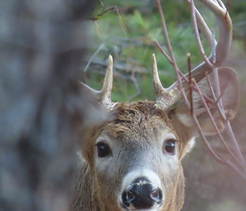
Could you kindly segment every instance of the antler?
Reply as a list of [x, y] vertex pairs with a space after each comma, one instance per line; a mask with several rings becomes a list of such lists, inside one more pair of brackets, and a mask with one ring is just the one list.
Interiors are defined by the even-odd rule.
[[87, 89], [90, 94], [95, 97], [98, 102], [104, 107], [109, 110], [111, 110], [111, 109], [115, 103], [114, 104], [111, 100], [111, 93], [113, 82], [113, 59], [111, 55], [110, 55], [108, 59], [108, 66], [106, 72], [102, 89], [99, 91], [93, 89], [85, 84], [81, 82], [81, 84], [83, 87], [83, 88]]
[[[199, 0], [202, 2], [213, 12], [217, 19], [219, 23], [220, 33], [218, 43], [214, 42], [216, 46], [216, 60], [213, 64], [211, 61], [212, 53], [209, 57], [208, 61], [203, 62], [191, 71], [191, 77], [195, 79], [198, 82], [204, 78], [206, 74], [212, 72], [213, 68], [221, 65], [227, 57], [230, 49], [232, 37], [232, 23], [230, 17], [226, 8], [223, 3], [219, 0], [217, 3], [213, 1], [209, 0]], [[154, 54], [152, 57], [152, 63], [153, 71], [152, 69], [154, 87], [157, 99], [155, 104], [165, 110], [169, 109], [177, 100], [181, 98], [181, 92], [177, 81], [168, 88], [166, 89], [162, 87], [158, 74], [155, 56]], [[207, 25], [198, 11], [193, 5], [193, 1], [187, 0], [191, 6], [191, 10], [193, 10], [196, 17], [193, 18], [194, 22], [194, 28], [197, 33], [197, 42], [201, 42], [198, 39], [199, 35], [198, 32], [197, 25], [204, 35], [211, 48], [212, 46], [212, 34]], [[189, 84], [186, 79], [181, 77], [180, 80], [181, 87], [186, 91], [189, 87]], [[206, 58], [202, 51], [202, 56]], [[184, 76], [187, 78], [188, 73]]]

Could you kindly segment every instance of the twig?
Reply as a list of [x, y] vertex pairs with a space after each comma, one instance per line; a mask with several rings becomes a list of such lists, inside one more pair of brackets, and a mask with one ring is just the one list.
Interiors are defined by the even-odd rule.
[[246, 173], [245, 169], [244, 172], [242, 172], [234, 165], [229, 161], [226, 162], [227, 166], [228, 166], [235, 170], [245, 181], [246, 183], [246, 174], [245, 171]]
[[[190, 80], [186, 78], [186, 77], [179, 69], [179, 74], [184, 81], [185, 82], [189, 84], [190, 84]], [[214, 102], [214, 100], [213, 100], [204, 94], [203, 93], [204, 98], [210, 103], [213, 104]], [[192, 86], [192, 90], [193, 88], [196, 92], [197, 91], [196, 87]], [[191, 75], [190, 77], [192, 77]]]
[[115, 6], [115, 10], [118, 15], [119, 19], [120, 25], [124, 33], [129, 37], [130, 35], [126, 27], [123, 22], [119, 12], [117, 6]]
[[120, 25], [122, 30], [128, 37], [130, 36], [128, 31], [126, 27], [123, 22], [119, 12], [117, 6], [116, 6], [109, 8], [101, 13], [94, 17], [88, 18], [88, 20], [92, 20], [94, 22], [100, 19], [101, 15], [102, 16], [110, 11], [116, 11], [116, 12], [118, 16]]
[[101, 5], [102, 5], [103, 8], [104, 5], [102, 1], [103, 0], [99, 0]]
[[154, 41], [156, 45], [158, 48], [166, 58], [169, 62], [169, 63], [173, 65], [173, 62], [168, 55], [161, 46], [156, 39], [155, 41]]
[[141, 93], [141, 90], [135, 77], [130, 76], [126, 76], [122, 74], [118, 73], [120, 72], [115, 71], [114, 74], [115, 75], [125, 80], [131, 80], [133, 83], [137, 92], [129, 97], [129, 100], [137, 96]]
[[234, 27], [240, 27], [246, 25], [246, 21], [245, 21], [243, 22], [242, 22], [234, 24]]
[[97, 33], [99, 34], [98, 30], [99, 31], [102, 33], [103, 33], [102, 29], [100, 27], [97, 22], [98, 21], [94, 21], [95, 27], [96, 25]]
[[[208, 75], [206, 75], [207, 82], [210, 89], [210, 93], [211, 92], [214, 99], [213, 103], [215, 103], [220, 114], [224, 121], [226, 121], [226, 117], [224, 113], [224, 111], [223, 113], [220, 107], [219, 105], [218, 107], [218, 102], [216, 98], [216, 96], [214, 92], [213, 88], [209, 79]], [[219, 100], [221, 96], [222, 98], [222, 94], [219, 98]]]
[[[227, 0], [226, 8], [226, 12], [225, 19], [227, 16], [227, 14], [229, 10], [231, 1], [229, 0]], [[223, 5], [223, 4], [222, 3], [222, 5]]]
[[192, 89], [193, 91], [192, 87], [192, 83], [191, 70], [191, 57], [190, 53], [187, 54], [188, 64], [189, 79], [190, 89], [189, 87], [190, 91], [190, 103], [191, 108], [190, 110], [192, 116], [193, 114], [193, 96]]
[[238, 159], [231, 150], [228, 146], [221, 134], [215, 121], [211, 113], [210, 109], [209, 109], [205, 100], [202, 93], [201, 92], [195, 80], [193, 78], [192, 82], [195, 87], [197, 87], [198, 93], [202, 101], [204, 108], [205, 106], [206, 111], [209, 116], [212, 123], [217, 133], [217, 134], [225, 147], [231, 155], [235, 160], [236, 161], [239, 163], [241, 162]]
[[93, 59], [101, 50], [102, 49], [104, 48], [105, 44], [106, 43], [102, 43], [98, 48], [92, 55], [89, 60], [85, 68], [84, 67], [84, 72], [86, 72], [89, 66]]
[[[162, 27], [165, 39], [167, 44], [167, 48], [169, 52], [171, 58], [172, 64], [174, 68], [175, 71], [179, 89], [183, 97], [186, 98], [185, 92], [183, 87], [181, 83], [180, 76], [179, 72], [180, 73], [181, 72], [177, 66], [173, 53], [172, 48], [168, 34], [168, 33], [166, 25], [164, 16], [160, 2], [160, 0], [156, 0], [156, 2], [159, 14], [161, 19]], [[184, 102], [187, 103], [187, 101]], [[186, 105], [189, 106], [189, 104]]]
[[94, 17], [88, 18], [89, 20], [96, 21], [100, 19], [98, 18], [109, 12], [110, 11], [116, 10], [115, 9], [115, 7], [112, 7], [106, 10]]
[[230, 137], [233, 142], [233, 145], [234, 143], [236, 153], [239, 155], [239, 158], [241, 162], [244, 167], [244, 171], [246, 176], [246, 163], [243, 156], [241, 152], [238, 144], [232, 129], [230, 123], [230, 122], [228, 119], [226, 122], [226, 129], [227, 133]]
[[129, 101], [130, 100], [139, 95], [140, 93], [141, 95], [141, 90], [139, 86], [135, 77], [133, 76], [131, 77], [130, 78], [130, 79], [133, 83], [137, 92], [129, 97]]
[[194, 8], [195, 8], [194, 1], [192, 0], [190, 0], [190, 5], [189, 3], [190, 7], [191, 13], [193, 25], [195, 36], [199, 50], [203, 59], [207, 64], [210, 68], [213, 68], [213, 65], [209, 60], [206, 55], [201, 42], [200, 36], [198, 31], [198, 27], [196, 19], [195, 11]]

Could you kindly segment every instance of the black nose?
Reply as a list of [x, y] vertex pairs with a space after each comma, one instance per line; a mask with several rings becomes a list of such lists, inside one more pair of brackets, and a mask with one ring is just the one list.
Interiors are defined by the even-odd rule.
[[143, 178], [138, 178], [123, 192], [122, 196], [122, 199], [124, 206], [128, 207], [132, 204], [136, 209], [144, 209], [151, 208], [155, 203], [160, 204], [162, 200], [162, 193], [161, 189], [156, 187], [147, 180], [149, 179]]

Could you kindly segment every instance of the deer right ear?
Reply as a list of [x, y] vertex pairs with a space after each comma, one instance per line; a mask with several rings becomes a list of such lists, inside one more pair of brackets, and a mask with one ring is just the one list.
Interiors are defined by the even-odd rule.
[[[239, 84], [238, 77], [235, 71], [228, 67], [218, 68], [219, 81], [221, 93], [221, 98], [223, 103], [226, 119], [232, 119], [235, 115], [238, 108], [239, 100]], [[219, 131], [223, 131], [224, 127], [225, 120], [219, 111], [215, 101], [214, 100], [214, 95], [216, 84], [213, 72], [206, 77], [197, 84], [200, 90], [207, 98], [205, 98], [206, 102], [211, 113], [218, 127]], [[204, 134], [205, 135], [212, 135], [216, 134], [216, 130], [214, 127], [210, 117], [202, 101], [201, 97], [197, 91], [193, 90], [192, 92], [193, 112], [198, 120]], [[188, 134], [187, 135], [191, 137], [198, 136], [198, 131], [195, 125], [191, 116], [191, 112], [187, 109], [185, 104], [182, 102], [171, 111], [175, 116], [176, 121], [180, 121], [187, 129]], [[190, 102], [190, 95], [191, 94], [187, 93], [187, 97]], [[208, 98], [212, 100], [214, 101], [214, 103], [208, 100]]]
[[[94, 145], [93, 140], [94, 140], [94, 136], [98, 136], [98, 134], [100, 131], [102, 126], [111, 121], [115, 118], [114, 114], [110, 113], [103, 107], [99, 105], [98, 104], [95, 98], [88, 93], [88, 90], [83, 90], [84, 86], [82, 86], [81, 89], [81, 93], [83, 98], [87, 100], [88, 100], [88, 104], [85, 108], [85, 104], [80, 106], [85, 110], [82, 123], [80, 126], [80, 135], [77, 143], [78, 145], [78, 154], [82, 161], [88, 161], [92, 159], [91, 157], [93, 153], [93, 149]], [[93, 138], [92, 136], [93, 133]]]
[[[100, 132], [100, 125], [98, 121], [98, 124], [88, 125], [85, 126], [81, 131], [81, 138], [79, 139], [78, 146], [78, 153], [79, 157], [83, 162], [87, 162], [88, 163], [93, 160], [93, 157], [95, 145], [94, 141], [99, 134]], [[108, 121], [104, 121], [106, 122], [101, 122], [101, 124], [103, 124]]]

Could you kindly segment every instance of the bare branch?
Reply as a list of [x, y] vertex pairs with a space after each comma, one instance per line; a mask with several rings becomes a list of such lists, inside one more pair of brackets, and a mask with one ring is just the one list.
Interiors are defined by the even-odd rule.
[[217, 134], [225, 147], [234, 159], [239, 163], [240, 163], [238, 159], [231, 150], [228, 146], [220, 132], [220, 130], [219, 130], [217, 125], [206, 102], [195, 80], [193, 79], [192, 81], [193, 85], [197, 88], [198, 92], [199, 95], [202, 101], [204, 108], [205, 106], [206, 111], [209, 116], [212, 123], [214, 127], [217, 132]]
[[198, 30], [198, 27], [196, 19], [194, 2], [193, 0], [190, 0], [190, 7], [192, 19], [193, 25], [195, 36], [199, 50], [203, 59], [207, 64], [211, 69], [213, 66], [207, 57], [203, 48], [200, 37]]
[[[130, 36], [126, 27], [122, 20], [122, 19], [118, 10], [117, 6], [116, 6], [109, 8], [101, 13], [94, 17], [88, 18], [88, 20], [92, 20], [93, 21], [97, 24], [96, 21], [100, 19], [100, 17], [109, 12], [110, 11], [116, 11], [116, 12], [118, 16], [120, 25], [122, 30], [128, 37]], [[103, 3], [100, 0], [101, 4]], [[99, 27], [99, 29], [101, 28], [97, 25]]]
[[244, 172], [246, 176], [246, 163], [244, 158], [242, 154], [236, 139], [233, 131], [231, 127], [230, 122], [228, 119], [226, 122], [226, 129], [227, 133], [230, 137], [235, 147], [236, 152], [236, 156], [237, 154], [241, 162], [241, 165], [245, 166], [244, 167]]
[[[226, 8], [221, 0], [215, 1], [201, 0], [215, 15], [219, 22], [220, 26], [220, 36], [218, 44], [215, 39], [214, 32], [211, 32], [207, 25], [200, 14], [195, 7], [193, 0], [188, 0], [190, 7], [195, 35], [198, 47], [204, 61], [201, 65], [191, 70], [190, 65], [190, 57], [188, 54], [188, 63], [189, 73], [184, 76], [178, 68], [173, 55], [162, 9], [159, 0], [156, 0], [157, 5], [160, 16], [165, 39], [166, 39], [167, 47], [170, 57], [168, 55], [161, 47], [156, 40], [155, 43], [159, 49], [167, 59], [173, 66], [178, 81], [166, 90], [174, 90], [177, 86], [179, 90], [175, 94], [176, 96], [181, 95], [183, 98], [185, 104], [190, 111], [195, 124], [197, 126], [199, 134], [203, 140], [207, 148], [211, 154], [217, 161], [230, 167], [246, 180], [246, 164], [231, 128], [229, 120], [226, 119], [226, 115], [223, 106], [222, 97], [227, 86], [227, 84], [221, 93], [218, 71], [218, 68], [225, 59], [228, 54], [230, 48], [231, 42], [232, 24], [228, 13], [229, 1]], [[230, 155], [242, 169], [240, 169], [230, 161], [222, 157], [212, 149], [203, 132], [198, 120], [193, 111], [192, 93], [194, 89], [197, 92], [206, 111], [223, 145]], [[210, 110], [208, 103], [212, 105], [216, 105], [216, 108], [220, 114], [223, 121], [226, 121], [226, 130], [233, 143], [236, 153], [233, 153], [223, 138]], [[197, 84], [204, 76], [205, 74], [207, 78], [207, 82], [213, 97], [212, 99], [202, 93]], [[198, 24], [211, 48], [211, 54], [208, 58], [205, 54], [198, 31]], [[215, 84], [215, 92], [207, 76], [212, 71], [214, 72]], [[186, 93], [184, 93], [188, 86], [190, 91], [188, 100]], [[230, 81], [226, 82], [229, 84]]]
[[84, 68], [84, 72], [86, 72], [94, 57], [105, 47], [105, 43], [102, 43], [92, 55], [87, 63], [86, 67]]
[[124, 33], [129, 37], [130, 35], [125, 25], [124, 24], [120, 15], [117, 7], [115, 5], [115, 10], [118, 15], [119, 19], [120, 25]]
[[169, 63], [173, 65], [173, 62], [168, 55], [161, 46], [156, 39], [155, 41], [154, 41], [159, 50], [160, 50], [169, 62]]
[[192, 89], [193, 91], [192, 87], [192, 83], [191, 70], [191, 62], [190, 58], [191, 60], [190, 56], [191, 57], [190, 53], [187, 54], [188, 64], [189, 78], [190, 89], [189, 93], [190, 91], [190, 104], [191, 108], [190, 111], [192, 116], [193, 114], [193, 96]]

